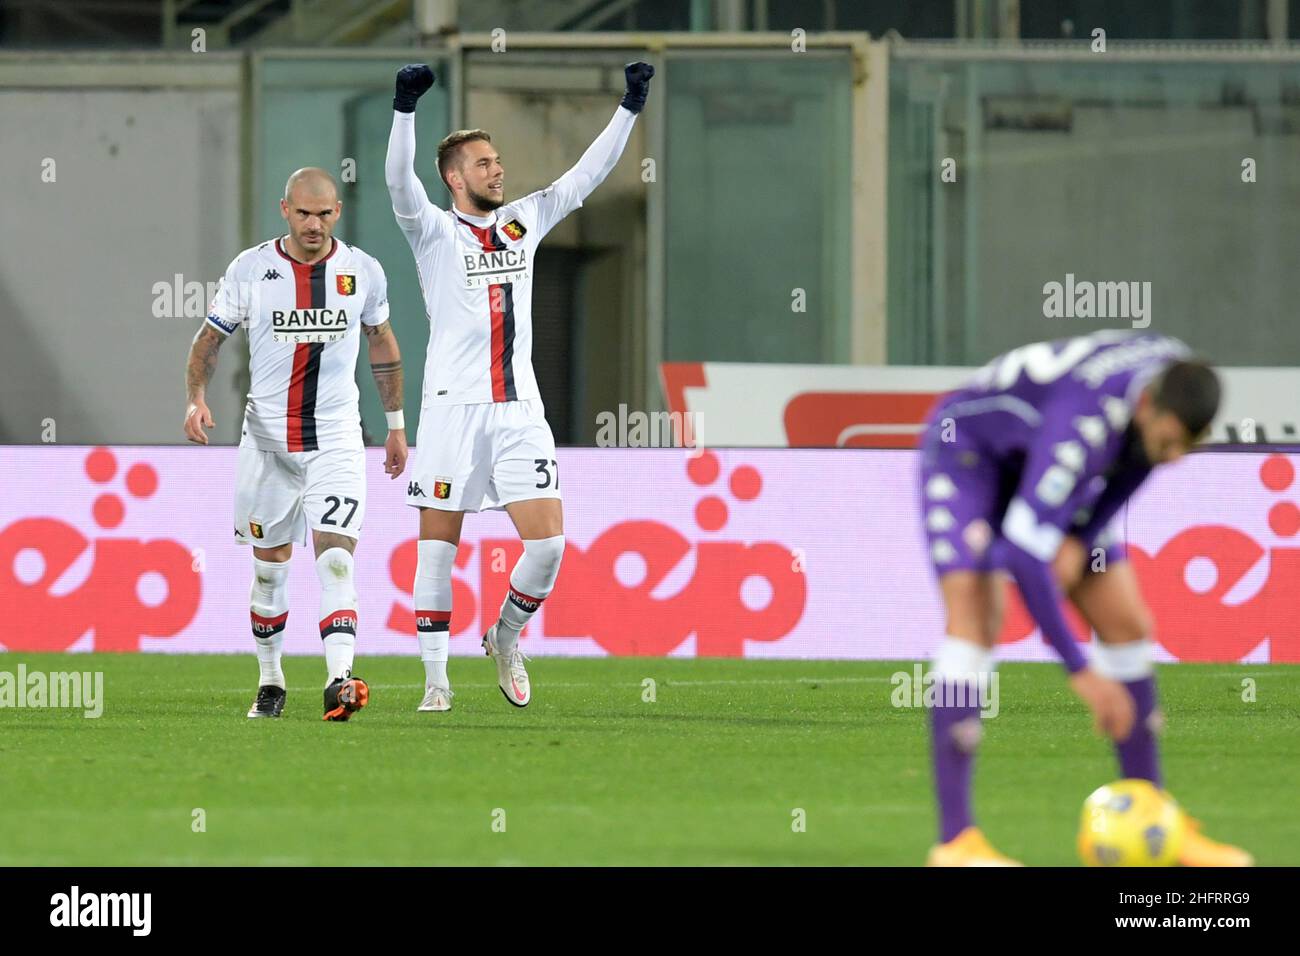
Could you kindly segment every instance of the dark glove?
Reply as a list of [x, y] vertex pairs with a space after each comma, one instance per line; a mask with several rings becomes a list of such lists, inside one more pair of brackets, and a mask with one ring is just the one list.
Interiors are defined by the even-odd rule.
[[409, 113], [415, 110], [418, 99], [434, 85], [434, 74], [427, 64], [411, 64], [398, 71], [396, 79], [396, 89], [393, 106], [396, 111]]
[[636, 62], [625, 65], [626, 92], [621, 102], [623, 107], [634, 113], [639, 113], [644, 107], [648, 93], [649, 81], [654, 75], [655, 71], [653, 66], [644, 62]]

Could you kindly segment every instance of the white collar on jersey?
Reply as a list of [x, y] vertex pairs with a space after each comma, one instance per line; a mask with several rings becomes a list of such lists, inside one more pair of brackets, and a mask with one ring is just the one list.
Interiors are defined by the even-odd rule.
[[467, 213], [453, 206], [453, 211], [456, 216], [477, 227], [483, 228], [492, 225], [496, 220], [496, 212], [495, 210], [487, 216], [478, 216]]
[[322, 263], [332, 258], [340, 247], [340, 243], [336, 238], [331, 237], [332, 246], [329, 253], [323, 257], [311, 263], [302, 262], [289, 255], [285, 247], [285, 240], [289, 237], [286, 235], [276, 239], [274, 245], [275, 250], [282, 257], [296, 264], [306, 266], [311, 266]]

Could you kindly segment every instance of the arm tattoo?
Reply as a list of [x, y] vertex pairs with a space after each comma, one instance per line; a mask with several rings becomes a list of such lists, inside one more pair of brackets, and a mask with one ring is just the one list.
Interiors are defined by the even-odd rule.
[[383, 406], [386, 411], [397, 411], [403, 407], [403, 373], [401, 359], [392, 362], [372, 363], [372, 371]]
[[187, 400], [191, 401], [203, 395], [217, 364], [219, 350], [225, 337], [205, 323], [200, 329], [193, 339], [187, 362], [186, 377]]
[[377, 326], [362, 326], [368, 338], [369, 355], [372, 371], [382, 403], [386, 411], [397, 411], [403, 407], [403, 374], [399, 346], [388, 322], [386, 321]]

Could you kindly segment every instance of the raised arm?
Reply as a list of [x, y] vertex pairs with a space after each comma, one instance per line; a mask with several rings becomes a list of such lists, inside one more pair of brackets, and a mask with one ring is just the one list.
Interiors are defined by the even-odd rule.
[[429, 202], [428, 196], [415, 171], [414, 165], [416, 144], [414, 119], [417, 100], [434, 85], [434, 75], [427, 65], [407, 65], [397, 73], [394, 114], [385, 166], [386, 181], [396, 216], [411, 219], [419, 217]]
[[585, 200], [614, 168], [627, 143], [636, 115], [620, 104], [609, 124], [583, 154], [576, 164], [561, 177], [560, 183], [571, 183], [579, 201]]
[[655, 71], [649, 64], [638, 62], [625, 66], [627, 87], [624, 97], [610, 122], [583, 154], [576, 164], [550, 186], [525, 198], [522, 203], [533, 204], [539, 235], [545, 235], [562, 219], [577, 208], [611, 172], [625, 148], [637, 115], [645, 105], [649, 81]]
[[650, 80], [655, 72], [653, 66], [643, 61], [625, 65], [626, 90], [619, 107], [610, 123], [586, 151], [578, 162], [565, 176], [572, 178], [580, 200], [584, 200], [608, 176], [624, 150], [636, 117], [645, 106]]

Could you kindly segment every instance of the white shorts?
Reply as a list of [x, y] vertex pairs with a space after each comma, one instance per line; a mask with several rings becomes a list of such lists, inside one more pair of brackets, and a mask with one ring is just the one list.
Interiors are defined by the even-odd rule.
[[362, 446], [304, 452], [264, 451], [240, 445], [235, 502], [235, 532], [238, 543], [271, 549], [290, 543], [306, 543], [306, 528], [358, 538], [365, 514], [366, 484], [364, 471], [365, 453]]
[[408, 474], [407, 503], [415, 507], [468, 512], [499, 509], [512, 502], [540, 498], [561, 498], [560, 480], [554, 442], [540, 399], [507, 402], [426, 406], [422, 408], [413, 463]]

